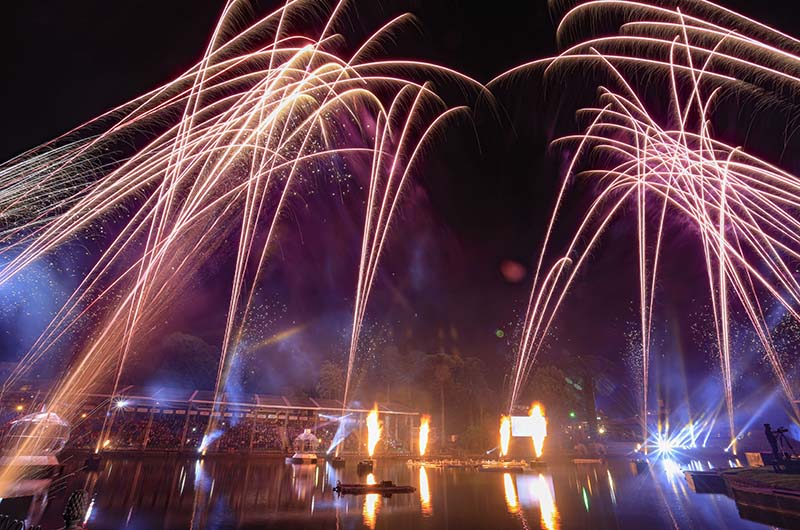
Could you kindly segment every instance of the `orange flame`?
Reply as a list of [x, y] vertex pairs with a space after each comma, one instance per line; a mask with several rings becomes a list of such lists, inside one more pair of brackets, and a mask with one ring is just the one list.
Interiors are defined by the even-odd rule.
[[367, 417], [366, 421], [368, 432], [368, 453], [371, 458], [374, 454], [375, 448], [381, 436], [381, 429], [378, 417], [377, 403]]
[[428, 443], [430, 428], [430, 417], [426, 415], [421, 417], [420, 427], [419, 432], [419, 453], [421, 457], [425, 455]]
[[509, 416], [501, 416], [500, 435], [500, 450], [501, 456], [506, 456], [508, 453], [511, 436], [511, 421]]

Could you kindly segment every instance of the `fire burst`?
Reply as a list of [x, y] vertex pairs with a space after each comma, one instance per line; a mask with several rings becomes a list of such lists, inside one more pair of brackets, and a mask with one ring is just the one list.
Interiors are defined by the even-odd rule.
[[542, 406], [538, 403], [535, 403], [530, 410], [531, 426], [533, 431], [532, 438], [535, 454], [538, 459], [543, 455], [543, 447], [545, 439], [547, 435], [547, 421], [544, 415]]
[[508, 455], [511, 437], [511, 418], [508, 416], [502, 416], [501, 419], [499, 432], [500, 434], [500, 454], [502, 458]]
[[372, 410], [371, 410], [366, 419], [366, 423], [368, 434], [368, 440], [367, 444], [368, 454], [371, 458], [374, 455], [375, 449], [381, 437], [382, 431], [379, 421], [377, 403]]
[[427, 447], [429, 438], [430, 424], [430, 417], [424, 414], [421, 418], [419, 432], [419, 452], [420, 456], [424, 456], [426, 452]]
[[[683, 2], [680, 9], [636, 1], [596, 0], [579, 3], [566, 12], [557, 30], [560, 41], [589, 27], [595, 30], [600, 14], [613, 21], [616, 13], [625, 21], [616, 35], [587, 39], [570, 46], [558, 57], [521, 66], [501, 78], [541, 66], [549, 74], [574, 63], [597, 65], [609, 73], [614, 88], [601, 87], [598, 107], [583, 109], [578, 115], [589, 123], [584, 132], [559, 141], [572, 146], [573, 154], [550, 221], [539, 257], [514, 369], [510, 406], [515, 404], [567, 292], [602, 234], [626, 209], [636, 212], [639, 279], [642, 374], [643, 387], [641, 417], [645, 441], [652, 326], [659, 266], [666, 257], [664, 234], [668, 222], [691, 226], [702, 247], [732, 440], [734, 436], [730, 331], [732, 306], [741, 308], [758, 337], [769, 364], [798, 417], [794, 394], [775, 347], [765, 315], [764, 297], [778, 303], [794, 320], [800, 320], [800, 286], [793, 271], [800, 255], [800, 178], [714, 137], [711, 125], [714, 105], [730, 87], [780, 104], [782, 90], [800, 89], [800, 57], [794, 53], [800, 41], [707, 1]], [[576, 176], [595, 181], [601, 190], [582, 217], [565, 253], [547, 259], [556, 218]], [[667, 126], [652, 116], [632, 81], [642, 73], [667, 80], [663, 93], [670, 96], [670, 114]]]

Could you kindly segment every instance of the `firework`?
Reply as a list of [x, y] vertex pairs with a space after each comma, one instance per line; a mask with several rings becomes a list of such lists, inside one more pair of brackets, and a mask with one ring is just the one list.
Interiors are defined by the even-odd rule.
[[[548, 73], [568, 70], [573, 63], [590, 63], [606, 70], [615, 88], [601, 87], [598, 106], [578, 113], [590, 123], [583, 133], [559, 140], [573, 148], [573, 154], [547, 230], [537, 266], [514, 368], [510, 407], [515, 404], [566, 293], [605, 229], [631, 205], [636, 215], [639, 278], [642, 373], [642, 420], [645, 440], [652, 324], [659, 264], [665, 259], [664, 224], [674, 219], [693, 228], [700, 238], [708, 281], [730, 430], [734, 438], [730, 334], [731, 305], [736, 302], [744, 311], [781, 386], [794, 408], [794, 397], [764, 315], [761, 299], [766, 295], [779, 303], [796, 320], [800, 303], [800, 286], [791, 271], [800, 253], [800, 239], [797, 235], [800, 200], [800, 178], [715, 138], [711, 127], [713, 106], [731, 87], [777, 101], [786, 90], [796, 90], [800, 65], [798, 40], [707, 1], [656, 3], [598, 0], [571, 6], [559, 1], [551, 4], [566, 11], [557, 31], [562, 44], [589, 28], [594, 31], [603, 20], [623, 20], [616, 35], [579, 40], [557, 57], [524, 65], [502, 76], [502, 81], [531, 68], [542, 68]], [[565, 253], [549, 259], [551, 238], [559, 210], [576, 176], [600, 183], [600, 191], [581, 218]], [[631, 78], [644, 72], [652, 79], [666, 79], [671, 111], [665, 125], [651, 115]]]
[[[101, 384], [111, 385], [113, 401], [130, 356], [146, 348], [149, 330], [157, 327], [203, 267], [230, 241], [235, 246], [235, 262], [215, 390], [215, 405], [206, 436], [215, 433], [221, 397], [253, 312], [254, 299], [289, 204], [314, 182], [315, 175], [347, 179], [353, 167], [368, 166], [369, 187], [348, 374], [354, 361], [358, 336], [379, 258], [405, 183], [432, 134], [459, 108], [449, 109], [428, 84], [412, 79], [435, 77], [480, 91], [479, 84], [450, 70], [421, 62], [369, 60], [381, 40], [409, 17], [394, 18], [347, 57], [339, 50], [342, 39], [334, 33], [345, 2], [335, 3], [319, 35], [313, 39], [293, 22], [308, 19], [315, 3], [293, 0], [239, 32], [240, 2], [228, 1], [200, 62], [172, 81], [2, 166], [0, 192], [0, 255], [10, 258], [0, 272], [0, 285], [74, 238], [91, 237], [111, 218], [123, 226], [6, 382], [6, 389], [74, 331], [87, 327], [92, 333], [75, 353], [70, 367], [48, 399], [47, 410], [71, 419], [80, 407], [78, 396]], [[107, 149], [147, 130], [152, 133], [123, 160], [108, 160]], [[0, 490], [15, 478], [10, 470], [0, 476]], [[32, 436], [26, 451], [36, 452], [37, 438]], [[100, 441], [112, 428], [106, 424]], [[88, 130], [105, 132], [89, 137]]]

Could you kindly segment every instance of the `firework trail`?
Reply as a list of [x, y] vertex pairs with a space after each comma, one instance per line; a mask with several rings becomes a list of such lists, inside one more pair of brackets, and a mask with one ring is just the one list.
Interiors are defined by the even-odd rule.
[[[214, 409], [206, 435], [213, 434], [228, 375], [245, 332], [254, 297], [288, 205], [316, 175], [348, 175], [351, 166], [369, 166], [369, 191], [349, 364], [352, 369], [366, 304], [391, 221], [414, 163], [438, 128], [461, 107], [449, 108], [424, 79], [450, 83], [464, 93], [475, 94], [483, 88], [471, 79], [444, 68], [422, 62], [370, 60], [384, 38], [409, 18], [403, 15], [389, 22], [350, 55], [340, 51], [343, 39], [334, 31], [346, 3], [332, 4], [325, 26], [314, 39], [295, 23], [318, 16], [319, 2], [295, 0], [240, 31], [242, 1], [227, 2], [201, 61], [178, 78], [0, 167], [0, 254], [10, 258], [0, 272], [0, 285], [71, 240], [92, 234], [108, 218], [124, 220], [121, 229], [6, 382], [5, 390], [78, 327], [89, 327], [92, 334], [79, 345], [69, 370], [50, 395], [46, 409], [70, 420], [80, 407], [79, 396], [103, 384], [111, 387], [112, 402], [131, 354], [144, 350], [152, 330], [156, 329], [205, 263], [212, 259], [229, 241], [236, 245], [235, 267], [216, 381]], [[123, 161], [108, 160], [108, 147], [150, 133]], [[34, 434], [17, 454], [34, 454], [44, 442]], [[18, 477], [16, 465], [0, 474], [0, 492]], [[106, 421], [96, 449], [113, 427]], [[87, 130], [105, 130], [87, 140]]]
[[[659, 262], [665, 259], [664, 224], [674, 219], [694, 227], [701, 241], [707, 275], [732, 440], [734, 435], [730, 332], [731, 305], [740, 306], [758, 336], [765, 355], [798, 418], [793, 393], [771, 335], [760, 299], [766, 295], [781, 304], [794, 319], [800, 318], [800, 286], [792, 272], [800, 254], [798, 211], [800, 204], [800, 178], [714, 138], [711, 122], [714, 104], [729, 91], [745, 92], [781, 105], [791, 105], [786, 96], [800, 88], [800, 41], [711, 3], [702, 1], [647, 3], [629, 1], [599, 0], [580, 3], [551, 2], [565, 13], [556, 33], [567, 49], [559, 56], [517, 67], [493, 82], [504, 81], [539, 67], [546, 73], [569, 71], [572, 64], [593, 64], [609, 73], [614, 88], [601, 87], [598, 107], [580, 110], [578, 116], [590, 122], [583, 133], [557, 141], [572, 146], [573, 152], [542, 246], [514, 367], [510, 406], [517, 402], [557, 311], [576, 275], [606, 228], [631, 205], [636, 213], [643, 391], [641, 415], [645, 437], [652, 325]], [[548, 266], [546, 262], [557, 215], [573, 181], [579, 177], [600, 183], [600, 190], [579, 223], [565, 253]], [[666, 127], [650, 114], [632, 78], [665, 79], [671, 107]], [[587, 29], [594, 33], [608, 19], [619, 23], [617, 34], [566, 44]]]

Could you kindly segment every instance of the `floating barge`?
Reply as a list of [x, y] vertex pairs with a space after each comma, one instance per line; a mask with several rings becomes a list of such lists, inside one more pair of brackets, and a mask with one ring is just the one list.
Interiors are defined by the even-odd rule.
[[318, 460], [316, 453], [310, 453], [298, 452], [287, 458], [285, 460], [287, 464], [304, 465], [316, 465]]
[[352, 484], [343, 484], [339, 481], [332, 490], [340, 495], [350, 494], [354, 495], [375, 494], [380, 494], [386, 496], [394, 494], [402, 494], [415, 492], [416, 488], [412, 486], [406, 486], [396, 485], [391, 481], [382, 481], [375, 484], [364, 484], [360, 483]]
[[522, 473], [530, 469], [530, 467], [527, 461], [490, 461], [482, 463], [478, 468], [478, 471], [483, 472], [507, 472]]
[[718, 470], [701, 471], [685, 470], [684, 475], [687, 483], [693, 492], [701, 494], [722, 494], [731, 495], [729, 490], [723, 474]]
[[328, 457], [326, 460], [332, 467], [337, 468], [345, 467], [346, 465], [346, 461], [343, 457], [339, 456], [335, 456], [331, 457]]
[[723, 494], [733, 499], [742, 518], [764, 524], [786, 528], [800, 528], [800, 476], [786, 473], [777, 473], [767, 467], [746, 467], [748, 468], [720, 469], [705, 471], [684, 471], [684, 476], [691, 489], [697, 493], [714, 494]]
[[357, 465], [357, 474], [362, 475], [368, 474], [373, 472], [374, 468], [374, 461], [370, 459], [366, 459], [358, 462]]

